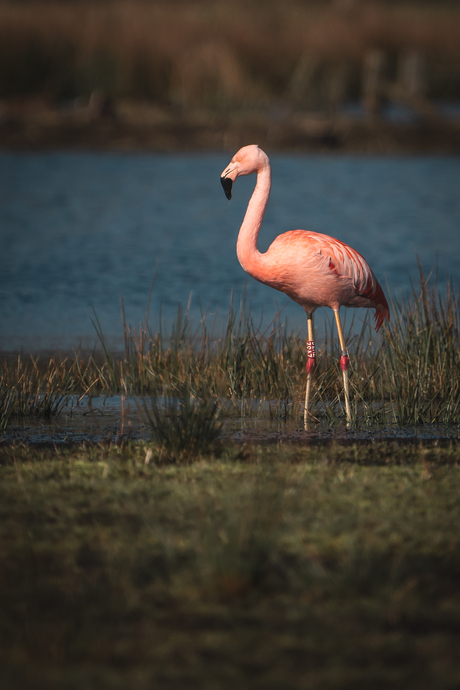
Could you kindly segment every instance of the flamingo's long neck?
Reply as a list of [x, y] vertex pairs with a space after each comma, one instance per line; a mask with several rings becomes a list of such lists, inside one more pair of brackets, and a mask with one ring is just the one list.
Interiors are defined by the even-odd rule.
[[256, 279], [261, 279], [261, 275], [263, 256], [257, 248], [257, 239], [270, 193], [271, 183], [271, 169], [267, 158], [267, 162], [257, 171], [257, 180], [255, 188], [248, 205], [239, 233], [237, 243], [237, 257], [244, 270]]

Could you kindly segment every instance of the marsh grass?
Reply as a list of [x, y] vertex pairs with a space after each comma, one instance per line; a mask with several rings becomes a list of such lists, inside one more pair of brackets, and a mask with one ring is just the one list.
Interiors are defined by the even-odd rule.
[[5, 429], [11, 415], [18, 417], [25, 417], [40, 416], [48, 419], [60, 413], [69, 399], [69, 393], [74, 386], [72, 373], [68, 369], [65, 361], [58, 362], [55, 358], [51, 358], [44, 370], [40, 370], [37, 359], [31, 357], [30, 362], [24, 363], [19, 355], [11, 371], [5, 362], [0, 380], [0, 428]]
[[389, 379], [387, 396], [391, 399], [389, 405], [396, 421], [401, 424], [436, 423], [457, 424], [460, 418], [460, 370], [458, 356], [460, 345], [460, 323], [459, 298], [450, 281], [447, 281], [445, 293], [441, 295], [438, 290], [436, 276], [432, 285], [420, 269], [420, 284], [418, 288], [413, 287], [411, 295], [399, 303], [394, 301], [392, 305], [393, 319], [388, 343], [382, 352], [382, 368]]
[[162, 397], [161, 401], [156, 398], [152, 398], [149, 404], [143, 399], [143, 408], [153, 440], [161, 452], [165, 454], [167, 460], [183, 460], [187, 458], [194, 458], [199, 454], [210, 450], [220, 436], [222, 429], [222, 423], [217, 421], [218, 403], [205, 397], [201, 397], [198, 391], [191, 391], [185, 384], [180, 383]]
[[[217, 432], [216, 411], [221, 420], [231, 418], [259, 418], [298, 421], [302, 418], [305, 378], [305, 341], [301, 333], [289, 332], [279, 316], [264, 331], [255, 323], [243, 300], [239, 310], [231, 304], [226, 326], [219, 336], [204, 314], [196, 328], [181, 308], [170, 334], [149, 330], [148, 319], [135, 330], [124, 319], [125, 353], [116, 355], [110, 352], [96, 316], [94, 322], [102, 350], [83, 357], [79, 352], [72, 357], [32, 358], [3, 361], [0, 382], [0, 426], [4, 429], [15, 416], [41, 415], [48, 418], [59, 413], [69, 396], [117, 394], [152, 398], [149, 422], [157, 435], [161, 417], [172, 431], [171, 420], [183, 425], [181, 433], [199, 437], [195, 424], [201, 425], [204, 437]], [[444, 291], [438, 290], [436, 276], [427, 278], [420, 269], [420, 282], [406, 298], [390, 300], [391, 323], [382, 327], [382, 335], [376, 338], [367, 318], [357, 333], [351, 327], [347, 337], [351, 359], [350, 376], [353, 421], [355, 425], [395, 424], [400, 425], [440, 424], [453, 425], [460, 423], [460, 334], [459, 295], [448, 281]], [[312, 412], [317, 419], [335, 425], [345, 419], [337, 338], [332, 323], [319, 342]], [[162, 397], [167, 401], [165, 405], [158, 402]], [[174, 408], [181, 414], [172, 415]]]
[[14, 409], [15, 405], [15, 395], [14, 391], [11, 386], [7, 385], [3, 385], [0, 389], [0, 431], [4, 431], [7, 427], [9, 419]]
[[0, 610], [0, 657], [4, 685], [7, 689], [96, 687], [145, 689], [153, 687], [258, 687], [319, 688], [356, 687], [455, 688], [459, 679], [458, 655], [460, 550], [459, 529], [459, 445], [429, 447], [376, 443], [358, 446], [226, 445], [220, 457], [200, 455], [192, 465], [161, 465], [159, 449], [145, 465], [149, 445], [129, 444], [57, 450], [38, 450], [19, 445], [0, 448]]

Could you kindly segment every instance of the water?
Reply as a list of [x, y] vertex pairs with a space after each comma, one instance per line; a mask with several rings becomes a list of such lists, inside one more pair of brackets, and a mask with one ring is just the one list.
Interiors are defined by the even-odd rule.
[[[116, 396], [70, 397], [57, 416], [47, 420], [40, 418], [15, 418], [1, 438], [2, 444], [13, 444], [18, 442], [40, 446], [64, 446], [82, 442], [89, 443], [111, 443], [129, 439], [149, 441], [152, 435], [144, 411], [144, 403], [149, 409], [150, 399]], [[347, 428], [345, 422], [332, 426], [326, 421], [314, 425], [307, 432], [299, 419], [267, 419], [267, 401], [262, 401], [252, 409], [252, 416], [234, 417], [234, 409], [229, 402], [222, 399], [221, 403], [228, 413], [223, 416], [222, 438], [242, 443], [262, 441], [275, 443], [288, 442], [327, 443], [333, 441], [344, 443], [368, 443], [378, 441], [390, 441], [400, 443], [434, 444], [456, 442], [460, 439], [458, 427], [450, 427], [441, 425], [401, 426], [386, 424], [368, 426], [362, 423], [355, 428]], [[278, 402], [274, 400], [270, 402], [274, 411]], [[164, 404], [164, 400], [157, 398], [157, 403]]]
[[[111, 347], [122, 347], [120, 296], [124, 300], [127, 319], [134, 327], [144, 320], [150, 286], [156, 274], [148, 323], [156, 331], [161, 319], [166, 328], [172, 324], [180, 302], [197, 324], [203, 312], [224, 317], [228, 312], [231, 290], [237, 305], [245, 292], [255, 318], [267, 323], [280, 307], [292, 328], [305, 328], [305, 313], [283, 295], [248, 278], [236, 260], [235, 247], [237, 232], [256, 178], [243, 178], [236, 181], [232, 204], [227, 203], [218, 177], [230, 158], [227, 154], [151, 155], [48, 153], [31, 154], [1, 153], [0, 164], [0, 348], [31, 350], [95, 346], [97, 338], [92, 321], [95, 312]], [[388, 282], [394, 297], [407, 292], [418, 276], [417, 253], [427, 273], [439, 264], [438, 284], [442, 287], [447, 269], [456, 288], [460, 280], [460, 157], [385, 157], [272, 155], [273, 179], [272, 194], [260, 235], [259, 248], [264, 251], [277, 234], [290, 229], [305, 228], [336, 236], [364, 254], [385, 289]], [[360, 322], [368, 310], [356, 310], [355, 319]]]

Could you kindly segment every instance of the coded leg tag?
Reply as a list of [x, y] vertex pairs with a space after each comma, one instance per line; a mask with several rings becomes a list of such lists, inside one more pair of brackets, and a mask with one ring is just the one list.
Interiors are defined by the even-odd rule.
[[307, 352], [307, 361], [306, 365], [307, 373], [311, 373], [315, 367], [316, 361], [316, 357], [315, 344], [313, 340], [306, 340]]

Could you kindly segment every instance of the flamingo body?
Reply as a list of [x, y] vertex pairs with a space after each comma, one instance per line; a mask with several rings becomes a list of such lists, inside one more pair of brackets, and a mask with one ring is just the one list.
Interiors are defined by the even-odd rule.
[[[359, 253], [340, 241], [323, 234], [301, 230], [294, 230], [278, 236], [270, 246], [255, 272], [250, 263], [246, 270], [254, 278], [286, 294], [294, 301], [301, 305], [307, 313], [313, 313], [318, 307], [326, 306], [336, 310], [341, 306], [375, 308], [376, 331], [380, 328], [383, 321], [389, 314], [388, 306], [382, 289], [369, 266]], [[241, 263], [245, 269], [245, 258], [241, 257]]]
[[304, 412], [304, 424], [308, 427], [313, 376], [316, 359], [313, 329], [313, 313], [318, 307], [327, 306], [334, 310], [341, 349], [340, 365], [342, 369], [347, 423], [351, 421], [348, 372], [349, 358], [339, 314], [340, 306], [374, 308], [375, 327], [378, 331], [384, 320], [390, 320], [389, 307], [383, 291], [374, 274], [362, 255], [355, 250], [339, 240], [323, 234], [302, 230], [295, 230], [283, 233], [276, 238], [264, 254], [257, 249], [257, 240], [271, 188], [271, 169], [268, 157], [257, 145], [248, 145], [239, 150], [221, 175], [221, 181], [228, 200], [232, 195], [232, 186], [237, 177], [257, 173], [257, 182], [246, 211], [237, 239], [237, 256], [244, 270], [255, 279], [284, 293], [303, 307], [307, 314], [308, 333], [307, 348], [307, 381]]
[[257, 145], [250, 145], [239, 150], [222, 174], [221, 180], [228, 198], [231, 198], [231, 187], [236, 177], [257, 172], [257, 183], [246, 212], [237, 241], [237, 256], [244, 270], [255, 279], [286, 294], [294, 301], [300, 304], [309, 315], [319, 307], [326, 306], [337, 312], [340, 306], [374, 308], [375, 328], [379, 329], [384, 319], [389, 320], [389, 308], [383, 291], [374, 274], [362, 255], [341, 241], [323, 234], [302, 230], [295, 230], [283, 233], [276, 238], [264, 254], [257, 250], [257, 238], [271, 189], [271, 170], [268, 157]]

